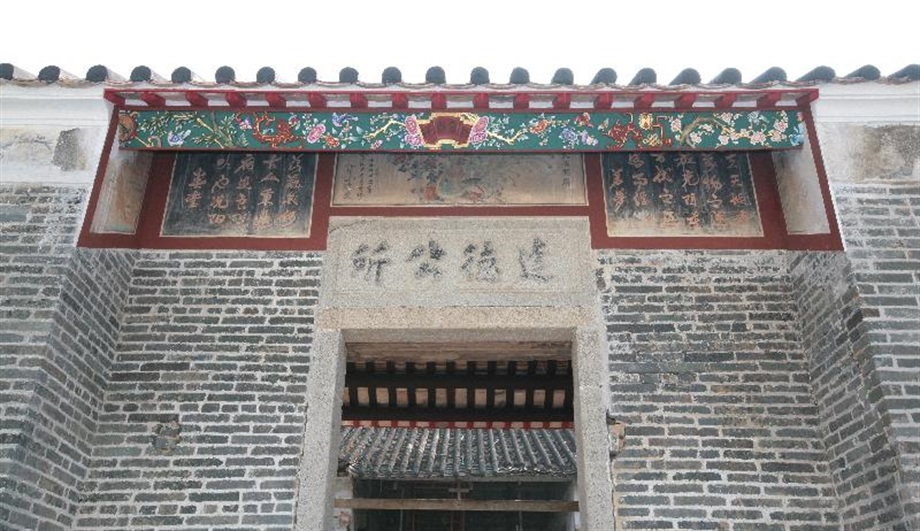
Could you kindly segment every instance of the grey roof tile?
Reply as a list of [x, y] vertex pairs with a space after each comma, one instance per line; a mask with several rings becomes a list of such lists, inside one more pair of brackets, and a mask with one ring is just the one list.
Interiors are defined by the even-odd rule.
[[[237, 80], [232, 66], [223, 66], [216, 71], [212, 80], [202, 79], [184, 66], [172, 71], [171, 83], [178, 85], [212, 86], [216, 84], [245, 87], [268, 84], [286, 88], [315, 84], [332, 87], [342, 84], [358, 85], [363, 88], [376, 88], [394, 85], [410, 88], [420, 88], [433, 85], [446, 85], [455, 89], [469, 89], [478, 86], [505, 88], [509, 85], [529, 85], [534, 88], [551, 88], [569, 84], [575, 88], [586, 87], [574, 83], [574, 74], [566, 67], [559, 67], [548, 82], [532, 81], [527, 70], [518, 66], [512, 70], [508, 84], [492, 84], [488, 70], [481, 67], [473, 68], [468, 84], [447, 84], [445, 70], [439, 66], [428, 69], [423, 83], [404, 81], [397, 67], [389, 67], [383, 72], [381, 83], [361, 82], [357, 70], [348, 66], [341, 70], [337, 81], [318, 81], [316, 69], [306, 67], [300, 70], [295, 83], [276, 80], [272, 67], [263, 67], [256, 73], [255, 80]], [[837, 76], [831, 67], [819, 66], [793, 81], [787, 79], [785, 71], [778, 67], [772, 67], [748, 83], [743, 83], [741, 72], [734, 68], [726, 68], [707, 85], [733, 85], [742, 86], [784, 83], [788, 85], [811, 85], [819, 83], [846, 83], [870, 81], [879, 81], [891, 83], [904, 83], [920, 80], [920, 65], [912, 64], [884, 77], [876, 66], [866, 65], [844, 76]], [[83, 86], [88, 83], [105, 83], [123, 86], [127, 83], [154, 83], [169, 84], [143, 64], [133, 69], [127, 80], [103, 65], [92, 66], [83, 78], [65, 72], [55, 65], [44, 66], [36, 77], [10, 63], [0, 63], [0, 80], [35, 86], [56, 83], [67, 86]], [[651, 88], [667, 89], [668, 85], [658, 85], [656, 72], [650, 68], [641, 68], [626, 87], [647, 86]], [[698, 85], [699, 73], [691, 67], [681, 72], [669, 85]], [[590, 85], [604, 84], [613, 86], [617, 78], [615, 70], [603, 67], [592, 80]]]
[[576, 477], [575, 436], [571, 429], [494, 429], [355, 427], [343, 427], [339, 455], [339, 470], [362, 479], [410, 479], [550, 477], [562, 479]]

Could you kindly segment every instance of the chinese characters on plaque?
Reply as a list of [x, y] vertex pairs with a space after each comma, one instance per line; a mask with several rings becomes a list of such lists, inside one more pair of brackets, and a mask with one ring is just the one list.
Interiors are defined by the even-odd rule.
[[762, 236], [762, 230], [748, 157], [743, 153], [688, 152], [684, 153], [619, 153], [603, 155], [603, 178], [608, 236], [720, 236], [739, 237]]
[[584, 171], [582, 156], [577, 154], [527, 155], [493, 154], [340, 154], [337, 158], [333, 205], [340, 206], [487, 205], [582, 205], [586, 203]]
[[309, 237], [314, 184], [315, 155], [302, 153], [192, 153], [177, 155], [162, 230], [163, 236], [216, 236]]
[[[492, 240], [469, 242], [455, 249], [450, 245], [444, 245], [436, 239], [421, 242], [407, 251], [395, 248], [385, 240], [361, 243], [351, 252], [352, 277], [368, 284], [382, 284], [396, 276], [411, 277], [418, 281], [427, 280], [439, 281], [443, 277], [458, 277], [469, 283], [489, 285], [501, 281], [504, 276], [510, 281], [521, 280], [544, 284], [549, 283], [555, 276], [548, 271], [546, 256], [548, 245], [541, 237], [535, 237], [525, 245], [519, 245], [514, 248], [516, 260], [500, 259]], [[399, 267], [399, 263], [406, 263], [409, 267]]]

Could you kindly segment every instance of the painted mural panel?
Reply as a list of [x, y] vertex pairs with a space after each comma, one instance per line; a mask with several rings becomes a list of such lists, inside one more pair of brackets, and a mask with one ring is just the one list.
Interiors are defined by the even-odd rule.
[[535, 155], [468, 154], [344, 154], [337, 157], [333, 204], [339, 206], [493, 205], [577, 205], [586, 203], [584, 166], [581, 155], [571, 154]]
[[701, 153], [628, 153], [605, 154], [603, 158], [603, 169], [608, 235], [612, 237], [699, 236], [744, 237], [763, 236], [749, 160], [745, 153]]
[[564, 151], [568, 152], [629, 151], [786, 149], [800, 146], [803, 138], [801, 113], [791, 110], [728, 112], [678, 112], [659, 110], [644, 112], [595, 111], [575, 112], [382, 112], [360, 113], [274, 111], [249, 112], [200, 110], [120, 110], [118, 131], [121, 146], [128, 149], [215, 150], [259, 150], [300, 149], [314, 151], [382, 151], [393, 152], [458, 151]]
[[112, 153], [107, 165], [95, 213], [91, 227], [92, 232], [102, 234], [119, 234], [130, 235], [135, 234], [145, 194], [153, 154], [120, 150], [116, 148]]
[[315, 155], [300, 153], [296, 154], [266, 153], [192, 153], [177, 155], [162, 230], [163, 236], [280, 237], [309, 237], [315, 174]]

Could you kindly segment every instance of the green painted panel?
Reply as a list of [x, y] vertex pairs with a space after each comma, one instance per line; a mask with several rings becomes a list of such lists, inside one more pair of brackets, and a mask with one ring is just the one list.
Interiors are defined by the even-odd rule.
[[804, 125], [798, 111], [697, 112], [591, 112], [577, 113], [367, 112], [357, 113], [309, 112], [120, 110], [118, 131], [121, 147], [127, 149], [226, 150], [393, 151], [550, 151], [593, 152], [602, 151], [737, 150], [793, 148], [802, 145]]

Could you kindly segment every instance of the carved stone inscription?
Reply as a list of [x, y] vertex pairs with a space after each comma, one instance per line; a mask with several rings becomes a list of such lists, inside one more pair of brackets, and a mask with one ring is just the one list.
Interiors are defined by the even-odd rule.
[[587, 239], [586, 221], [581, 219], [561, 219], [525, 220], [502, 218], [387, 219], [361, 220], [337, 218], [330, 232], [329, 256], [330, 267], [325, 268], [324, 293], [341, 301], [366, 299], [366, 304], [377, 305], [404, 304], [408, 305], [463, 304], [501, 304], [516, 297], [525, 299], [534, 293], [551, 302], [577, 299], [590, 292], [590, 244]]
[[[457, 265], [468, 282], [497, 282], [501, 277], [497, 254], [491, 241], [483, 241], [478, 261], [475, 255], [480, 246], [475, 243], [468, 243], [463, 248], [461, 260], [449, 260], [447, 255], [461, 256], [459, 250], [446, 251], [436, 239], [429, 239], [427, 244], [423, 243], [414, 247], [407, 253], [404, 261], [415, 266], [411, 270], [416, 280], [430, 279], [439, 280], [445, 275], [442, 266]], [[406, 268], [389, 267], [403, 258], [398, 249], [393, 249], [385, 239], [377, 242], [358, 244], [351, 256], [353, 273], [364, 280], [382, 286], [387, 275], [398, 275], [406, 273]], [[511, 268], [520, 280], [547, 283], [552, 280], [553, 275], [548, 273], [545, 259], [549, 251], [547, 243], [537, 236], [529, 246], [517, 247], [517, 263]]]

